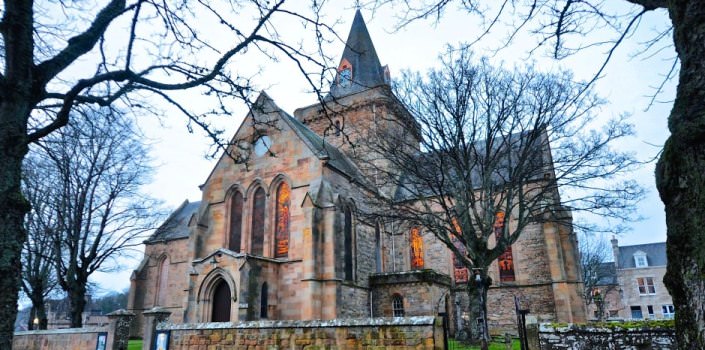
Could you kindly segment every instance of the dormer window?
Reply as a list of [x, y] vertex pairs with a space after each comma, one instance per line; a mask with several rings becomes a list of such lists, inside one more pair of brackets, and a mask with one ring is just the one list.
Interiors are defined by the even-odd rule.
[[645, 253], [641, 251], [639, 251], [634, 254], [635, 267], [639, 268], [644, 267], [648, 267], [648, 262], [647, 257]]

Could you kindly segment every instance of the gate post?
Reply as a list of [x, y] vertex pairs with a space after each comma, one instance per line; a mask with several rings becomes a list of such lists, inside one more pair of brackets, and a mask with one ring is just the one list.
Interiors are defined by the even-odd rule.
[[143, 345], [142, 350], [152, 350], [154, 346], [155, 338], [156, 327], [159, 323], [167, 320], [172, 312], [160, 307], [155, 307], [147, 311], [143, 312], [144, 318], [144, 322]]
[[113, 336], [110, 349], [117, 350], [126, 350], [128, 345], [131, 324], [135, 316], [135, 314], [124, 309], [120, 309], [107, 314], [109, 322], [109, 333]]

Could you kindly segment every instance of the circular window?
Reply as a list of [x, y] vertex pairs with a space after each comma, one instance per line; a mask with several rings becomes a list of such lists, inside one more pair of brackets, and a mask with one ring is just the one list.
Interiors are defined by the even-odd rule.
[[269, 150], [271, 146], [271, 142], [270, 138], [266, 135], [264, 135], [257, 139], [254, 144], [254, 153], [258, 156], [262, 156], [269, 151]]

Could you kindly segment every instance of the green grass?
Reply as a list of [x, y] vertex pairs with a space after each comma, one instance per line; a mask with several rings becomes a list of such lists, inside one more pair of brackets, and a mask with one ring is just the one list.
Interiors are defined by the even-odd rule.
[[[481, 346], [477, 345], [468, 346], [451, 339], [448, 340], [449, 345], [449, 349], [466, 350], [479, 350]], [[489, 346], [489, 350], [505, 350], [505, 344], [501, 341], [492, 341]], [[512, 350], [520, 350], [520, 344], [518, 339], [514, 339], [512, 343]]]
[[128, 350], [140, 350], [142, 349], [143, 341], [138, 339], [134, 339], [136, 340], [129, 340], [128, 343]]

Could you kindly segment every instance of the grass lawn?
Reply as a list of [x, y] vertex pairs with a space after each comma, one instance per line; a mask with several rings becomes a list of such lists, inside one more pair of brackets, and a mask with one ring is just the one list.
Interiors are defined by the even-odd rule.
[[128, 350], [140, 350], [142, 349], [143, 341], [141, 340], [129, 340], [128, 345]]
[[[459, 350], [479, 350], [481, 346], [467, 346], [452, 339], [448, 339], [448, 349]], [[492, 341], [489, 346], [489, 350], [505, 350], [506, 348], [504, 342], [500, 342]], [[514, 339], [512, 343], [512, 350], [520, 350], [520, 343], [518, 339]]]

